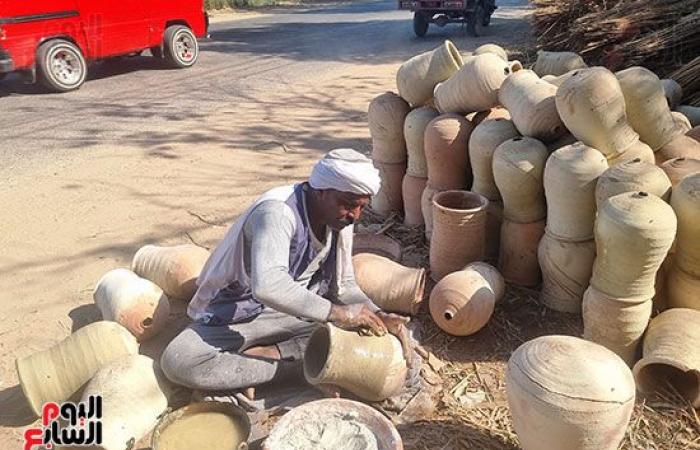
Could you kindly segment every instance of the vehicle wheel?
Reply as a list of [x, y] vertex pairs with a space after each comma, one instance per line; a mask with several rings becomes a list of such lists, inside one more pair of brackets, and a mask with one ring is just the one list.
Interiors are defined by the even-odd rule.
[[483, 32], [483, 23], [485, 12], [482, 5], [478, 4], [475, 10], [468, 15], [467, 22], [467, 30], [468, 34], [474, 37], [482, 36]]
[[197, 39], [191, 30], [185, 26], [179, 25], [173, 25], [166, 29], [164, 37], [164, 55], [167, 62], [172, 66], [176, 68], [188, 68], [195, 64], [198, 58], [199, 50]]
[[161, 59], [162, 57], [163, 59], [163, 48], [160, 46], [155, 46], [150, 48], [150, 51], [153, 57]]
[[426, 34], [429, 27], [429, 17], [424, 12], [416, 11], [414, 14], [413, 22], [413, 26], [414, 32], [418, 37], [422, 37]]
[[87, 65], [81, 50], [75, 45], [67, 40], [57, 39], [46, 42], [39, 47], [37, 54], [37, 65], [38, 77], [42, 85], [55, 92], [65, 92], [77, 89], [84, 83], [87, 73]]

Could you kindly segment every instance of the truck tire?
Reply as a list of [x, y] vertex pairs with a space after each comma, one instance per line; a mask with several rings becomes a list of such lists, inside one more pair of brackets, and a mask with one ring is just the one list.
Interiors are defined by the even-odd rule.
[[485, 11], [481, 3], [479, 3], [474, 11], [468, 14], [467, 21], [467, 31], [470, 36], [475, 37], [480, 37], [483, 33], [483, 24], [485, 13]]
[[429, 27], [429, 18], [426, 13], [419, 11], [414, 12], [413, 25], [414, 32], [417, 37], [422, 37], [426, 34]]
[[199, 48], [196, 36], [188, 27], [181, 25], [173, 25], [166, 29], [164, 35], [164, 55], [165, 59], [170, 66], [176, 68], [188, 68], [194, 65], [198, 58], [199, 54]]
[[80, 48], [71, 42], [63, 39], [54, 39], [41, 44], [37, 52], [37, 71], [38, 79], [42, 85], [51, 91], [56, 92], [68, 92], [79, 88], [85, 81], [87, 74], [87, 64]]

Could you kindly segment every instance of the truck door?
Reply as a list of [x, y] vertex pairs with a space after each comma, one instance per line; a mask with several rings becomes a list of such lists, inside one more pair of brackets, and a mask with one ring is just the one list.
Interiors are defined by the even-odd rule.
[[88, 53], [91, 58], [98, 58], [127, 53], [148, 47], [149, 30], [146, 14], [140, 0], [79, 0], [81, 19], [88, 46]]

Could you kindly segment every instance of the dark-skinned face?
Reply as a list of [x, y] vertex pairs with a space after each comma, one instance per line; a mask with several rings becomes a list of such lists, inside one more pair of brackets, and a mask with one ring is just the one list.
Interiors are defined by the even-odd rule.
[[360, 218], [362, 211], [370, 202], [370, 196], [366, 195], [359, 195], [330, 189], [319, 191], [319, 198], [323, 213], [325, 224], [335, 231], [339, 231], [349, 225], [353, 224]]

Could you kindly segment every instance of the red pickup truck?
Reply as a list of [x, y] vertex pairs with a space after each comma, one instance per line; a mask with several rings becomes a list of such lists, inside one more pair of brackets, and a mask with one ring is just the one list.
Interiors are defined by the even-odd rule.
[[9, 72], [21, 71], [29, 75], [31, 81], [39, 81], [51, 90], [61, 92], [77, 89], [84, 83], [87, 73], [87, 62], [110, 57], [138, 53], [149, 48], [154, 56], [165, 59], [173, 67], [184, 68], [191, 67], [196, 62], [199, 52], [197, 39], [207, 35], [208, 18], [204, 10], [203, 0], [0, 0], [0, 77]]

